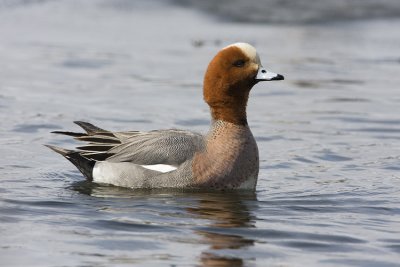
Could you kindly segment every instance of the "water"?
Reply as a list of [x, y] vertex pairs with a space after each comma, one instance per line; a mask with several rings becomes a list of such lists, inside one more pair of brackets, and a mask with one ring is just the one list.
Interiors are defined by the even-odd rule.
[[[222, 21], [184, 6], [156, 2], [96, 1], [87, 2], [61, 1], [5, 1], [0, 9], [0, 174], [0, 266], [357, 266], [400, 266], [400, 94], [399, 19], [384, 19], [316, 24], [257, 24]], [[208, 109], [202, 100], [201, 85], [205, 68], [212, 56], [223, 46], [239, 40], [254, 43], [266, 68], [285, 75], [286, 81], [259, 84], [253, 89], [249, 105], [249, 123], [259, 145], [261, 164], [258, 187], [255, 193], [152, 191], [140, 191], [88, 184], [69, 162], [42, 146], [47, 143], [72, 148], [76, 144], [68, 138], [51, 135], [49, 131], [62, 129], [77, 130], [72, 120], [86, 120], [112, 130], [146, 130], [175, 127], [205, 132], [209, 125]]]
[[399, 17], [400, 13], [400, 3], [396, 0], [382, 0], [378, 1], [372, 0], [336, 0], [332, 1], [328, 0], [311, 1], [311, 0], [282, 1], [276, 0], [230, 0], [208, 1], [184, 0], [171, 0], [174, 2], [186, 6], [195, 8], [217, 16], [221, 20], [244, 22], [263, 22], [285, 24], [287, 23], [292, 24], [326, 23], [327, 22], [348, 20]]

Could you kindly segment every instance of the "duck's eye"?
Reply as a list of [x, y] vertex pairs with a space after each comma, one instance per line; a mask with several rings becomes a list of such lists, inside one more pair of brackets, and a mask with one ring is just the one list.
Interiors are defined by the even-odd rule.
[[245, 61], [243, 60], [236, 60], [233, 64], [233, 66], [238, 67], [243, 67], [245, 65]]

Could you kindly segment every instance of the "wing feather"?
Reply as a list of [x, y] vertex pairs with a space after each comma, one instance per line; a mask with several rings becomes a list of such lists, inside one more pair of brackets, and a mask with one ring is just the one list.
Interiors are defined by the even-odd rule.
[[142, 165], [148, 165], [163, 164], [177, 166], [193, 157], [194, 153], [204, 148], [205, 141], [203, 136], [197, 133], [175, 129], [163, 130], [158, 130], [146, 132], [137, 131], [115, 132], [111, 132], [98, 127], [86, 122], [78, 121], [74, 122], [84, 129], [86, 133], [80, 133], [57, 131], [54, 133], [72, 136], [77, 140], [87, 142], [87, 144], [82, 146], [77, 147], [79, 153], [83, 156], [89, 159], [98, 161], [121, 162], [130, 162]]
[[159, 130], [161, 131], [142, 132], [126, 139], [119, 145], [115, 146], [107, 152], [113, 154], [106, 160], [113, 162], [132, 162], [138, 164], [166, 164], [176, 166], [184, 162], [188, 159], [192, 158], [195, 152], [201, 150], [204, 146], [204, 139], [202, 135], [192, 132], [177, 130]]

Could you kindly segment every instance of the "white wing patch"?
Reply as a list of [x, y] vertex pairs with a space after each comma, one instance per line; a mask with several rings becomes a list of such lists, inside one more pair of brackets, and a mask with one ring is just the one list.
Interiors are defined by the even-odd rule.
[[141, 166], [147, 169], [148, 169], [164, 173], [172, 171], [177, 169], [177, 167], [171, 165], [161, 164], [157, 164], [155, 165], [139, 165]]

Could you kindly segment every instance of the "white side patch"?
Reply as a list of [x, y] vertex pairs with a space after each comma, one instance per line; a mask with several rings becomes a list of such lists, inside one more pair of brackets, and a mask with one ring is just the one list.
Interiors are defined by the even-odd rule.
[[177, 167], [171, 165], [161, 164], [157, 164], [155, 165], [139, 165], [141, 166], [147, 169], [148, 169], [164, 173], [172, 171], [177, 169]]

